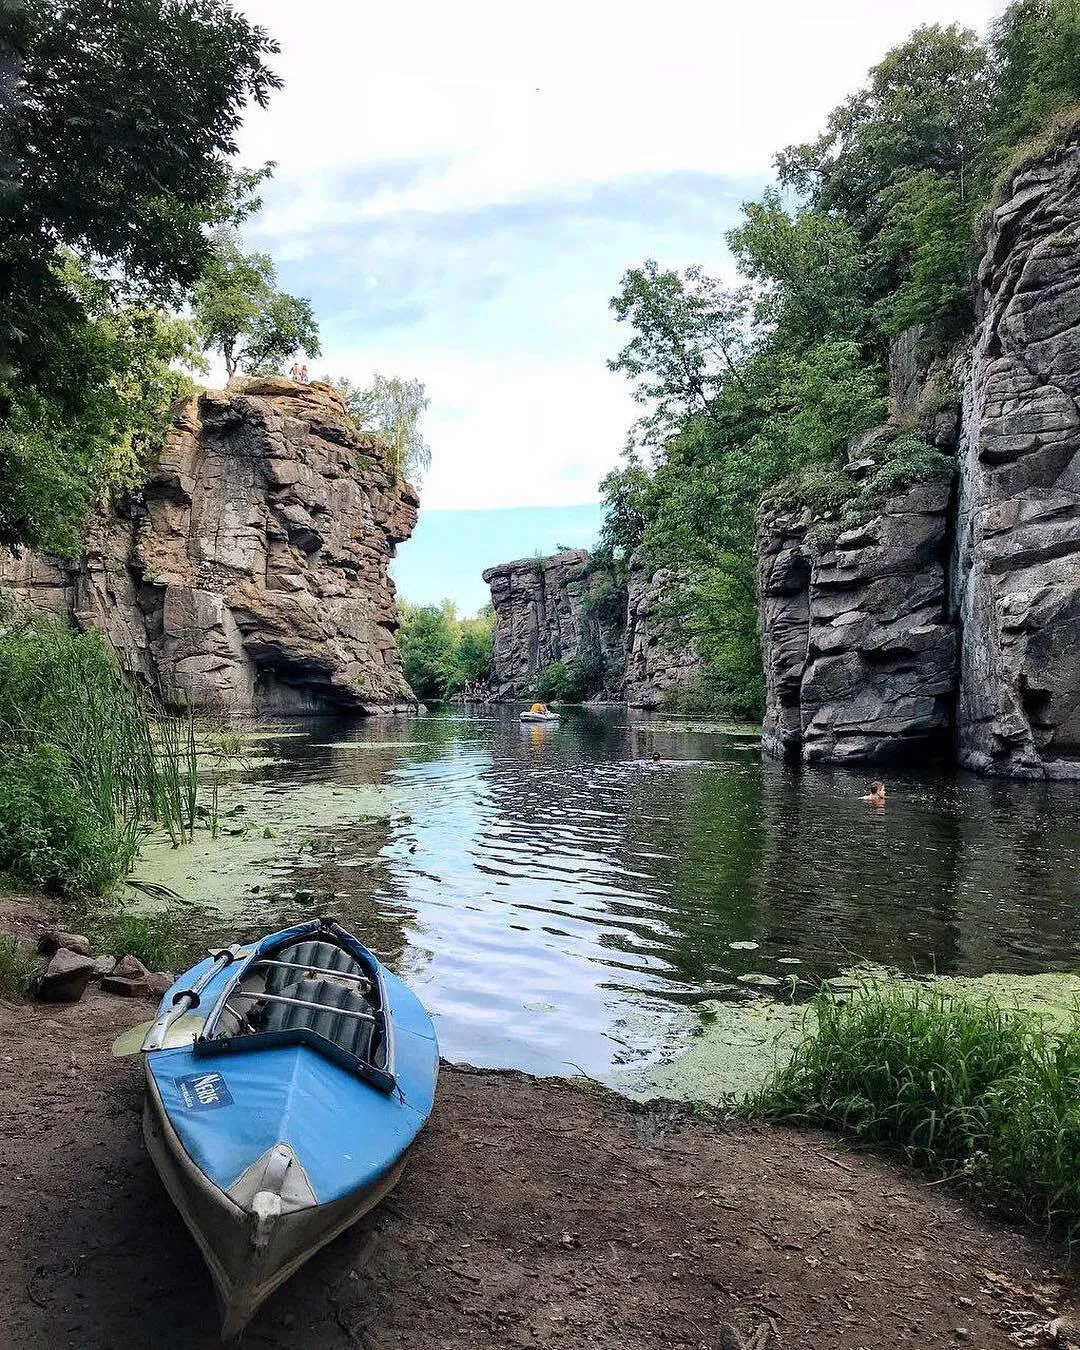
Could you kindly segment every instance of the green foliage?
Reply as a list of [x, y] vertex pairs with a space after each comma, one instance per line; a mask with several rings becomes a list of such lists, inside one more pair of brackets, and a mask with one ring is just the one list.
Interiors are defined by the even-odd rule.
[[544, 702], [578, 701], [578, 692], [574, 675], [568, 665], [558, 660], [536, 674], [534, 692], [537, 699]]
[[747, 1114], [835, 1128], [860, 1143], [898, 1151], [907, 1161], [955, 1180], [976, 1198], [1074, 1237], [1080, 1232], [1080, 1014], [1059, 1032], [1035, 1015], [919, 989], [876, 990], [843, 1004], [821, 995], [815, 1002], [816, 1028], [785, 1067], [745, 1107]]
[[994, 150], [1000, 158], [1009, 156], [1017, 144], [1039, 133], [1058, 111], [1080, 101], [1080, 4], [1075, 0], [1018, 0], [1007, 7], [994, 25], [991, 36], [996, 78]]
[[183, 909], [174, 907], [157, 913], [137, 914], [122, 910], [95, 918], [90, 925], [90, 935], [96, 949], [120, 958], [125, 955], [136, 956], [150, 971], [177, 970], [193, 954], [189, 920]]
[[[0, 542], [72, 551], [78, 519], [101, 493], [125, 478], [124, 433], [143, 439], [158, 428], [164, 370], [189, 351], [189, 340], [159, 313], [197, 279], [208, 257], [208, 226], [244, 215], [258, 203], [252, 194], [264, 171], [245, 173], [234, 168], [237, 129], [248, 100], [263, 104], [279, 82], [263, 61], [278, 48], [222, 0], [26, 0], [6, 10], [6, 31], [20, 78], [0, 120], [0, 260]], [[81, 257], [81, 278], [72, 276], [71, 254]]]
[[243, 252], [234, 228], [222, 227], [213, 235], [211, 255], [192, 295], [193, 322], [204, 348], [220, 351], [224, 358], [229, 379], [242, 367], [250, 373], [274, 373], [301, 350], [313, 357], [320, 353], [318, 327], [309, 301], [277, 290], [276, 269], [269, 254]]
[[49, 616], [29, 616], [6, 610], [0, 617], [0, 740], [6, 751], [0, 767], [0, 870], [35, 886], [68, 893], [98, 893], [132, 866], [145, 822], [159, 819], [178, 841], [191, 835], [196, 809], [193, 738], [177, 731], [177, 722], [163, 718], [155, 731], [142, 698], [120, 671], [97, 634], [75, 634]]
[[601, 484], [608, 509], [599, 547], [611, 564], [624, 567], [634, 552], [644, 568], [669, 568], [675, 577], [658, 617], [672, 646], [693, 640], [706, 663], [704, 680], [714, 707], [756, 717], [763, 701], [753, 560], [755, 510], [762, 496], [814, 509], [810, 543], [820, 548], [877, 512], [887, 495], [905, 484], [954, 471], [951, 460], [920, 440], [933, 409], [925, 407], [905, 430], [874, 446], [883, 459], [861, 485], [842, 473], [850, 438], [886, 417], [884, 364], [890, 337], [918, 323], [930, 357], [950, 350], [969, 324], [975, 260], [974, 229], [1006, 151], [1056, 113], [1053, 135], [1075, 135], [1080, 118], [1060, 110], [1080, 98], [1080, 0], [1015, 0], [995, 26], [990, 49], [965, 28], [919, 27], [870, 71], [865, 85], [833, 110], [820, 137], [782, 151], [776, 160], [782, 188], [745, 205], [743, 219], [728, 239], [743, 284], [727, 290], [696, 266], [677, 273], [649, 261], [625, 274], [611, 308], [633, 334], [610, 365], [632, 380], [635, 399], [648, 410], [633, 427], [627, 459]]
[[423, 381], [416, 379], [404, 379], [375, 374], [372, 385], [365, 388], [344, 377], [333, 380], [324, 375], [325, 381], [334, 385], [344, 396], [347, 408], [358, 429], [372, 431], [381, 437], [387, 445], [389, 467], [397, 476], [418, 482], [430, 466], [430, 448], [422, 434], [422, 418], [429, 404]]
[[193, 388], [185, 371], [201, 368], [197, 339], [190, 325], [159, 310], [132, 304], [113, 304], [109, 288], [68, 253], [58, 260], [57, 280], [77, 304], [83, 317], [68, 330], [66, 358], [81, 371], [86, 384], [75, 407], [28, 385], [0, 382], [0, 404], [7, 410], [0, 422], [0, 544], [22, 544], [70, 557], [81, 548], [76, 528], [91, 506], [111, 492], [135, 485], [142, 477], [147, 459], [163, 438], [175, 399]]
[[494, 613], [489, 604], [474, 619], [459, 619], [452, 601], [444, 601], [442, 606], [412, 606], [404, 603], [399, 605], [400, 625], [396, 639], [402, 658], [405, 676], [416, 697], [422, 701], [437, 701], [450, 698], [467, 684], [486, 679], [491, 660]]
[[21, 949], [12, 935], [0, 933], [0, 999], [14, 1000], [24, 998], [31, 991], [39, 976], [40, 964], [34, 955]]

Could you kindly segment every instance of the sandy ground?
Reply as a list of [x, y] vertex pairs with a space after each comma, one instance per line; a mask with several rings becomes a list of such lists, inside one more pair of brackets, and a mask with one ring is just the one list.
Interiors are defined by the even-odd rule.
[[[830, 1137], [698, 1120], [676, 1107], [644, 1109], [596, 1087], [446, 1066], [435, 1111], [398, 1190], [373, 1214], [318, 1255], [264, 1306], [244, 1336], [244, 1347], [389, 1350], [483, 1347], [726, 1347], [724, 1321], [778, 1349], [1051, 1345], [1043, 1329], [1060, 1309], [1061, 1288], [1048, 1271], [1060, 1264], [1060, 1253], [1005, 1225], [981, 1218], [964, 1202], [894, 1165], [853, 1155]], [[218, 1344], [214, 1299], [201, 1259], [156, 1178], [140, 1139], [140, 1064], [110, 1055], [113, 1037], [151, 1010], [94, 992], [75, 1007], [0, 1004], [0, 1346], [14, 1350], [202, 1350]]]

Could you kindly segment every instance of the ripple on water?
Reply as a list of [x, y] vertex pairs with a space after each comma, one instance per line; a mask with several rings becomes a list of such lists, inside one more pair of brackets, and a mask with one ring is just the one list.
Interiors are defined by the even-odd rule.
[[959, 775], [897, 773], [883, 813], [859, 801], [864, 779], [840, 770], [794, 769], [759, 759], [745, 727], [628, 718], [618, 709], [576, 712], [530, 736], [512, 708], [479, 717], [443, 714], [398, 722], [296, 721], [259, 734], [260, 766], [224, 793], [247, 808], [249, 835], [174, 851], [153, 846], [139, 871], [210, 907], [219, 931], [251, 933], [329, 905], [415, 983], [436, 1016], [444, 1052], [453, 1058], [561, 1074], [571, 1063], [600, 1076], [627, 1060], [648, 1062], [685, 1029], [685, 1005], [746, 974], [791, 975], [820, 980], [863, 958], [908, 969], [967, 973], [1063, 969], [1080, 959], [1080, 836], [1070, 824], [1080, 807], [1080, 788], [1066, 785], [988, 783]]

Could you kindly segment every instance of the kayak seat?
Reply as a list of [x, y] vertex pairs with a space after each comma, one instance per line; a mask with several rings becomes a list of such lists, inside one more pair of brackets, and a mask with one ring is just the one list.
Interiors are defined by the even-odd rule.
[[[339, 1046], [343, 1050], [361, 1060], [370, 1062], [374, 1029], [373, 1022], [341, 1015], [340, 1010], [371, 1013], [371, 1008], [364, 998], [345, 985], [331, 980], [305, 979], [278, 990], [283, 996], [300, 999], [321, 1005], [319, 1009], [279, 1003], [268, 1003], [265, 1024], [265, 1031], [307, 1029]], [[308, 946], [320, 946], [329, 944], [304, 944]]]
[[[274, 959], [289, 963], [348, 974], [366, 975], [363, 968], [349, 953], [332, 943], [321, 941], [304, 941], [283, 948], [274, 953]], [[265, 988], [268, 993], [281, 994], [287, 985], [293, 984], [303, 977], [302, 972], [276, 966], [267, 967]]]

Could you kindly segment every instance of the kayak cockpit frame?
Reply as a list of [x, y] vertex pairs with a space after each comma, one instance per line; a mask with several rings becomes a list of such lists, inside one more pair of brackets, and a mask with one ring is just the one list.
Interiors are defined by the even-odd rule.
[[[380, 964], [372, 953], [332, 920], [320, 919], [299, 924], [266, 940], [239, 959], [219, 993], [190, 1049], [197, 1056], [262, 1050], [278, 1046], [304, 1045], [333, 1060], [387, 1094], [395, 1089], [393, 1024]], [[251, 1026], [245, 1002], [252, 1008], [268, 1005], [372, 1024], [372, 1056], [357, 1054], [310, 1026], [286, 1026], [268, 1030]], [[364, 1010], [337, 1006], [258, 986], [258, 976], [282, 969], [316, 980], [354, 986], [367, 1005]], [[360, 970], [344, 970], [308, 963], [277, 959], [279, 953], [307, 941], [332, 945], [350, 958]], [[174, 1009], [192, 993], [183, 990], [173, 998]]]

